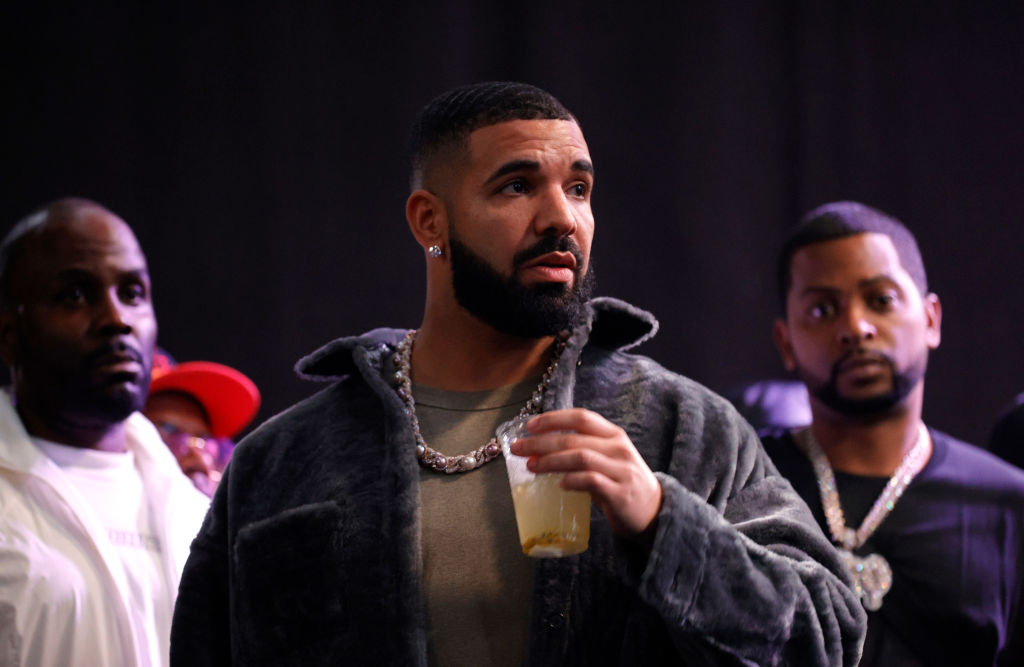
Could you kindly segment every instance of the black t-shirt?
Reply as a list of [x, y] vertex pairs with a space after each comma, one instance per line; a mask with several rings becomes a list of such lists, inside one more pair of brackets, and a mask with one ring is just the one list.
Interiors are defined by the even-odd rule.
[[[868, 613], [869, 625], [861, 665], [887, 667], [910, 665], [1024, 665], [1024, 473], [983, 451], [932, 429], [934, 448], [930, 461], [906, 489], [891, 513], [856, 554], [878, 553], [887, 559], [893, 571], [893, 584], [878, 611]], [[829, 534], [813, 467], [787, 431], [762, 432], [762, 443], [777, 467], [807, 503], [823, 531]], [[835, 473], [836, 483], [848, 527], [858, 527], [889, 479]]]

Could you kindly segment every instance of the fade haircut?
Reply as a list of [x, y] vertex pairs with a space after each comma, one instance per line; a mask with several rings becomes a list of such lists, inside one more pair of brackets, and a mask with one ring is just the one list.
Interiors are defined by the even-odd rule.
[[877, 233], [886, 235], [892, 241], [902, 266], [907, 272], [922, 296], [928, 293], [927, 278], [922, 258], [914, 235], [903, 223], [883, 212], [852, 200], [825, 204], [808, 212], [789, 234], [779, 254], [777, 266], [777, 283], [783, 315], [786, 311], [786, 299], [792, 282], [791, 265], [792, 257], [799, 249], [812, 244], [845, 238], [864, 233]]
[[414, 124], [411, 139], [412, 169], [410, 183], [412, 190], [424, 187], [425, 178], [437, 163], [437, 158], [468, 149], [468, 135], [480, 128], [512, 120], [567, 120], [578, 122], [565, 106], [549, 93], [529, 84], [514, 82], [483, 82], [456, 88], [441, 94], [425, 106]]

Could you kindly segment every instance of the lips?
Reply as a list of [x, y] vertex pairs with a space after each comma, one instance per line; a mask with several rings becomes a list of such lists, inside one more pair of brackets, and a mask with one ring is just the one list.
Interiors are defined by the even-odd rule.
[[575, 281], [577, 263], [576, 258], [569, 252], [552, 252], [540, 256], [521, 265], [520, 272], [526, 282], [551, 283], [569, 285]]
[[574, 272], [577, 266], [577, 261], [574, 255], [570, 252], [550, 252], [525, 263], [519, 268], [526, 269], [541, 267], [544, 268], [567, 269]]

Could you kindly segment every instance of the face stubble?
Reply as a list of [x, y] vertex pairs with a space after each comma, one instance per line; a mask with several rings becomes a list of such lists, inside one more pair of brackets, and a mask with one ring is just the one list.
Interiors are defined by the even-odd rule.
[[900, 371], [891, 357], [880, 352], [871, 352], [869, 356], [887, 367], [891, 380], [889, 389], [879, 394], [863, 398], [850, 398], [840, 393], [839, 386], [839, 377], [842, 365], [855, 356], [864, 356], [864, 351], [856, 350], [844, 354], [832, 365], [828, 378], [824, 380], [818, 378], [799, 365], [796, 369], [798, 375], [806, 385], [810, 393], [832, 410], [849, 418], [866, 421], [883, 418], [895, 412], [914, 388], [923, 380], [926, 371], [928, 355], [926, 350], [904, 370]]

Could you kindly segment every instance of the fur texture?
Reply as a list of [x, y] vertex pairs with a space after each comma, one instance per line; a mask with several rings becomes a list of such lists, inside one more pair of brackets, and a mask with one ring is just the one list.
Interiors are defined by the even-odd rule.
[[[856, 665], [864, 630], [864, 611], [843, 580], [837, 557], [801, 501], [768, 461], [752, 430], [723, 398], [645, 358], [622, 351], [653, 335], [658, 325], [650, 314], [613, 299], [595, 299], [586, 322], [573, 333], [545, 400], [545, 410], [577, 405], [597, 411], [624, 428], [661, 481], [665, 496], [651, 555], [613, 536], [599, 512], [594, 514], [590, 549], [578, 557], [537, 561], [528, 653], [530, 665], [743, 664]], [[426, 649], [421, 591], [417, 466], [409, 422], [390, 382], [393, 350], [404, 331], [379, 329], [359, 337], [338, 339], [299, 362], [297, 369], [305, 378], [332, 381], [329, 387], [264, 424], [238, 447], [184, 572], [172, 636], [172, 661], [176, 664], [314, 665], [351, 664], [424, 665]]]

